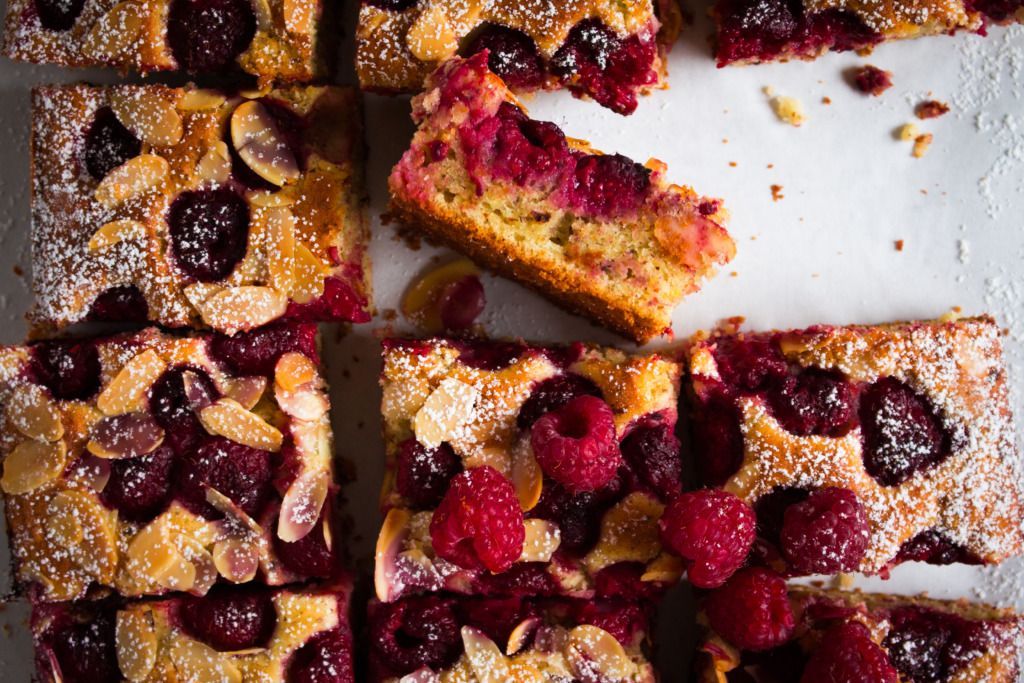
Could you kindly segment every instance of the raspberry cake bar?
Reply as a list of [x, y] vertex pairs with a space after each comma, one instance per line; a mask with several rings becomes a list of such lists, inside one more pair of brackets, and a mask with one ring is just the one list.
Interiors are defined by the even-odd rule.
[[851, 3], [840, 0], [796, 0], [717, 0], [711, 12], [717, 27], [716, 56], [719, 66], [792, 59], [813, 59], [831, 50], [840, 51], [869, 49], [884, 41], [929, 35], [948, 34], [963, 30], [984, 33], [987, 25], [1024, 21], [1024, 2], [1020, 0], [926, 0], [922, 2], [883, 2], [879, 0]]
[[[692, 444], [702, 485], [715, 488], [687, 495], [701, 498], [700, 506], [728, 510], [731, 557], [715, 559], [726, 574], [741, 564], [757, 530], [751, 559], [793, 576], [856, 571], [885, 574], [890, 566], [909, 560], [933, 563], [996, 563], [1022, 552], [1021, 496], [1000, 331], [992, 318], [982, 317], [872, 326], [818, 327], [792, 332], [718, 334], [698, 340], [689, 350]], [[666, 518], [668, 535], [682, 533], [694, 523], [683, 513], [675, 523]]]
[[631, 603], [615, 601], [590, 601], [567, 599], [481, 598], [441, 596], [417, 596], [390, 603], [373, 602], [370, 606], [370, 682], [375, 683], [398, 683], [402, 681], [474, 681], [507, 682], [612, 681], [624, 683], [655, 683], [656, 677], [652, 666], [647, 660], [649, 616], [647, 609]]
[[360, 103], [357, 90], [331, 87], [303, 87], [271, 91], [255, 99], [214, 91], [156, 86], [40, 87], [33, 92], [32, 186], [34, 279], [37, 303], [32, 316], [35, 335], [46, 334], [85, 319], [150, 320], [168, 327], [207, 326], [230, 334], [279, 319], [369, 321]]
[[614, 350], [591, 347], [540, 348], [519, 343], [389, 340], [384, 343], [383, 404], [387, 472], [381, 501], [387, 516], [378, 540], [375, 580], [378, 598], [386, 603], [417, 592], [444, 590], [475, 595], [543, 595], [643, 597], [654, 596], [681, 576], [681, 562], [661, 551], [657, 523], [666, 502], [680, 493], [680, 445], [674, 433], [680, 368], [659, 355], [630, 356]]
[[473, 0], [461, 3], [427, 0], [363, 0], [357, 32], [357, 69], [361, 86], [373, 90], [408, 92], [421, 90], [425, 78], [443, 61], [458, 54], [467, 57], [488, 49], [490, 68], [518, 92], [565, 87], [578, 96], [587, 96], [620, 114], [630, 114], [636, 109], [638, 94], [647, 94], [653, 87], [664, 86], [666, 53], [677, 37], [683, 20], [675, 0], [574, 0], [570, 3], [557, 0]]
[[699, 282], [734, 255], [735, 245], [722, 226], [726, 214], [719, 201], [700, 197], [690, 189], [666, 183], [663, 163], [651, 160], [645, 167], [623, 156], [597, 154], [583, 142], [568, 139], [555, 124], [529, 119], [501, 79], [488, 70], [486, 54], [451, 60], [430, 78], [427, 92], [414, 100], [414, 117], [420, 126], [410, 149], [391, 173], [392, 208], [397, 216], [496, 271], [531, 286], [572, 311], [579, 312], [641, 342], [670, 330], [672, 309], [683, 296], [699, 289]]
[[112, 683], [123, 681], [158, 683], [168, 681], [258, 683], [283, 680], [292, 683], [354, 683], [352, 656], [352, 633], [349, 624], [350, 583], [345, 579], [327, 588], [279, 588], [218, 587], [201, 597], [181, 595], [148, 602], [107, 600], [35, 605], [32, 621], [38, 676], [43, 683]]
[[275, 81], [307, 81], [327, 75], [326, 47], [318, 36], [326, 3], [314, 0], [51, 0], [10, 0], [7, 4], [4, 53], [11, 59], [73, 67], [112, 67], [143, 72], [179, 70], [194, 74], [230, 71], [242, 72], [256, 77], [263, 86]]
[[1021, 618], [1008, 610], [962, 601], [950, 602], [924, 598], [798, 588], [787, 589], [783, 580], [763, 569], [747, 569], [705, 600], [701, 620], [709, 633], [698, 649], [697, 668], [700, 683], [750, 682], [755, 683], [820, 683], [826, 681], [861, 681], [875, 683], [1015, 683], [1018, 679], [1018, 657], [1024, 644]]
[[339, 552], [332, 541], [334, 484], [327, 394], [318, 366], [317, 333], [314, 325], [270, 326], [233, 337], [210, 336], [176, 337], [149, 330], [125, 336], [76, 341], [52, 341], [0, 350], [0, 402], [4, 407], [0, 444], [4, 457], [0, 486], [6, 495], [6, 511], [17, 580], [24, 591], [42, 601], [72, 600], [102, 592], [104, 586], [126, 596], [158, 595], [174, 589], [202, 595], [219, 582], [281, 584], [335, 573]]

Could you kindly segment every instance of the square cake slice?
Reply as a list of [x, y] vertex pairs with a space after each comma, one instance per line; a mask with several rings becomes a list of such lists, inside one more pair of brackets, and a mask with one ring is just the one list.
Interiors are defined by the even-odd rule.
[[441, 0], [401, 1], [363, 0], [358, 18], [356, 67], [362, 88], [391, 92], [417, 92], [423, 87], [424, 80], [442, 61], [457, 55], [467, 57], [488, 49], [490, 68], [518, 93], [566, 87], [576, 96], [586, 96], [621, 114], [631, 114], [637, 107], [637, 96], [649, 93], [654, 87], [665, 87], [665, 58], [683, 23], [677, 0], [586, 0], [569, 3], [543, 0], [525, 6], [517, 0], [459, 5]]
[[862, 681], [874, 683], [953, 683], [957, 682], [1012, 683], [1018, 681], [1018, 659], [1024, 646], [1024, 621], [1013, 611], [965, 601], [942, 601], [920, 596], [903, 596], [796, 587], [787, 588], [779, 578], [771, 593], [778, 602], [772, 609], [774, 628], [758, 629], [761, 639], [770, 629], [776, 633], [769, 642], [755, 643], [754, 632], [744, 626], [765, 624], [759, 613], [764, 605], [756, 600], [742, 604], [743, 596], [729, 595], [730, 584], [705, 599], [700, 620], [706, 636], [698, 648], [697, 673], [699, 683], [799, 681], [805, 683], [824, 681]]
[[217, 587], [204, 596], [177, 595], [151, 601], [112, 600], [35, 604], [31, 624], [36, 652], [37, 677], [43, 683], [78, 683], [159, 682], [168, 681], [258, 683], [269, 681], [332, 683], [356, 683], [353, 671], [353, 636], [349, 621], [351, 582], [343, 577], [327, 586], [284, 588]]
[[328, 42], [321, 39], [327, 4], [319, 0], [11, 0], [7, 4], [3, 54], [15, 60], [72, 67], [110, 67], [141, 72], [178, 70], [194, 75], [216, 72], [241, 73], [257, 78], [262, 87], [273, 82], [305, 82], [328, 75]]
[[1022, 553], [1019, 460], [1008, 397], [1007, 372], [1003, 364], [1000, 328], [988, 317], [867, 326], [819, 326], [800, 331], [760, 333], [717, 333], [697, 340], [688, 351], [692, 446], [701, 483], [737, 496], [756, 512], [758, 540], [754, 545], [755, 560], [792, 576], [858, 571], [875, 575], [902, 561], [993, 564]]
[[984, 34], [987, 25], [1024, 22], [1024, 0], [983, 0], [979, 2], [960, 0], [926, 0], [920, 3], [907, 1], [848, 3], [838, 0], [788, 2], [784, 0], [716, 0], [711, 12], [716, 28], [715, 53], [719, 66], [800, 59], [811, 60], [827, 52], [869, 49], [885, 41], [931, 35], [949, 35], [962, 30]]
[[49, 342], [0, 349], [0, 402], [4, 407], [0, 437], [6, 512], [17, 581], [21, 590], [43, 601], [75, 600], [109, 588], [124, 596], [158, 595], [173, 590], [204, 594], [218, 582], [279, 584], [331, 574], [338, 568], [339, 544], [332, 541], [334, 522], [332, 445], [326, 388], [319, 369], [316, 327], [309, 325], [273, 326], [231, 337], [211, 336], [180, 337], [149, 330], [117, 337]]
[[430, 78], [427, 91], [414, 100], [414, 117], [419, 126], [411, 147], [390, 175], [393, 211], [398, 217], [497, 272], [532, 287], [569, 310], [584, 315], [640, 342], [670, 331], [672, 310], [683, 296], [697, 290], [701, 281], [734, 256], [734, 243], [722, 226], [726, 214], [719, 201], [702, 198], [691, 189], [666, 183], [663, 163], [651, 160], [645, 167], [623, 156], [598, 154], [581, 141], [568, 139], [555, 124], [530, 119], [500, 78], [489, 70], [485, 53], [466, 59], [451, 59]]
[[370, 316], [360, 95], [352, 88], [302, 87], [269, 91], [253, 99], [225, 92], [157, 86], [73, 86], [40, 87], [33, 91], [32, 175], [33, 263], [36, 304], [31, 317], [36, 335], [47, 334], [84, 319], [152, 321], [167, 327], [209, 327], [229, 334], [278, 320], [366, 322]]
[[681, 449], [675, 434], [679, 366], [658, 355], [630, 356], [616, 350], [578, 345], [561, 348], [545, 348], [510, 342], [460, 342], [436, 339], [428, 341], [386, 340], [382, 381], [387, 472], [381, 501], [386, 517], [378, 540], [375, 581], [378, 598], [386, 603], [410, 594], [440, 590], [479, 595], [543, 595], [643, 597], [655, 596], [681, 576], [683, 564], [662, 551], [657, 524], [666, 502], [680, 493]]
[[398, 683], [402, 681], [614, 681], [624, 683], [654, 683], [657, 679], [653, 665], [648, 661], [650, 608], [626, 601], [585, 600], [562, 598], [487, 598], [445, 595], [408, 597], [393, 603], [370, 603], [370, 683]]

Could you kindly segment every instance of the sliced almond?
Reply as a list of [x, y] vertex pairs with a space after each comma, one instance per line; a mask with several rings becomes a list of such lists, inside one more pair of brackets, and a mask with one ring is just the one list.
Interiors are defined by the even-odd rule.
[[30, 440], [18, 444], [7, 456], [3, 463], [3, 474], [0, 480], [0, 488], [9, 495], [19, 495], [31, 492], [58, 478], [65, 468], [67, 459], [67, 450], [65, 444], [59, 441], [52, 443]]
[[525, 437], [520, 439], [512, 451], [511, 464], [511, 477], [523, 512], [533, 509], [539, 501], [542, 493], [543, 483], [543, 474], [533, 453], [529, 438]]
[[184, 289], [184, 293], [186, 298], [192, 306], [201, 311], [203, 304], [217, 294], [225, 290], [225, 286], [217, 283], [209, 283], [198, 282], [187, 285]]
[[120, 63], [141, 40], [146, 21], [146, 5], [132, 0], [126, 0], [115, 5], [93, 25], [82, 44], [82, 53], [87, 57], [96, 61]]
[[115, 641], [118, 664], [121, 672], [131, 683], [141, 683], [145, 681], [155, 665], [158, 651], [158, 641], [151, 613], [148, 609], [134, 608], [129, 611], [123, 610], [118, 612], [116, 619]]
[[206, 498], [207, 502], [230, 519], [240, 522], [243, 527], [252, 531], [255, 535], [259, 536], [263, 534], [263, 528], [254, 520], [232, 500], [228, 497], [210, 486], [206, 488]]
[[261, 376], [248, 376], [246, 377], [232, 378], [226, 381], [223, 390], [225, 395], [239, 403], [243, 408], [250, 410], [256, 406], [264, 394], [268, 383], [266, 378]]
[[208, 389], [206, 384], [197, 373], [190, 370], [187, 370], [182, 373], [182, 381], [184, 393], [187, 402], [190, 409], [197, 412], [212, 404], [213, 397]]
[[164, 437], [164, 431], [148, 413], [130, 413], [128, 414], [106, 417], [96, 424], [87, 447], [90, 453], [104, 459], [122, 459], [135, 458], [152, 452], [162, 444]]
[[187, 590], [194, 595], [203, 596], [212, 588], [219, 578], [219, 573], [212, 555], [200, 541], [184, 535], [179, 535], [176, 539], [178, 545], [184, 559], [194, 567], [195, 576], [191, 585]]
[[225, 655], [202, 643], [176, 633], [170, 648], [170, 658], [178, 675], [178, 680], [199, 683], [241, 683], [242, 677], [241, 672]]
[[34, 384], [23, 384], [16, 387], [9, 397], [7, 405], [7, 414], [13, 425], [20, 433], [32, 439], [52, 442], [60, 440], [64, 434], [64, 428], [61, 418], [61, 413], [57, 405], [43, 388]]
[[220, 185], [227, 182], [230, 177], [232, 170], [230, 153], [226, 143], [218, 139], [204, 154], [196, 164], [196, 176], [202, 181]]
[[181, 141], [183, 133], [183, 122], [175, 106], [160, 91], [147, 88], [120, 88], [113, 91], [110, 100], [110, 106], [120, 123], [142, 141], [154, 146], [160, 147], [174, 145]]
[[170, 172], [169, 164], [163, 157], [152, 154], [142, 154], [127, 161], [110, 172], [98, 185], [94, 194], [95, 199], [106, 208], [114, 208], [133, 198], [146, 193], [160, 185]]
[[101, 581], [111, 580], [118, 563], [118, 551], [116, 534], [107, 509], [103, 507], [92, 493], [78, 490], [60, 491], [50, 502], [47, 511], [47, 537], [69, 554], [80, 566], [89, 570]]
[[461, 633], [465, 655], [476, 678], [479, 683], [506, 683], [513, 680], [509, 668], [509, 662], [496, 644], [480, 630], [469, 626], [462, 626]]
[[480, 398], [480, 390], [455, 378], [445, 378], [428, 397], [414, 418], [414, 430], [417, 440], [428, 448], [437, 448], [444, 442], [460, 436], [460, 431], [474, 419], [474, 410]]
[[295, 202], [294, 197], [284, 191], [275, 192], [261, 191], [252, 191], [247, 194], [247, 199], [252, 206], [263, 208], [282, 207], [292, 206]]
[[284, 293], [290, 293], [293, 287], [295, 276], [295, 241], [294, 237], [295, 227], [295, 219], [291, 211], [287, 207], [265, 208], [267, 239], [267, 255], [268, 261], [269, 283], [272, 287]]
[[409, 535], [409, 528], [411, 517], [409, 511], [401, 508], [391, 508], [387, 513], [378, 536], [375, 552], [374, 573], [374, 581], [377, 598], [382, 602], [390, 602], [398, 597], [399, 584], [396, 577], [398, 557], [402, 550]]
[[237, 539], [226, 539], [215, 544], [213, 552], [213, 561], [220, 575], [232, 583], [245, 583], [250, 581], [254, 578], [259, 567], [259, 550], [253, 543]]
[[126, 555], [128, 562], [128, 571], [133, 576], [174, 590], [189, 591], [195, 583], [196, 573], [195, 566], [185, 558], [173, 542], [165, 524], [159, 518], [138, 533], [129, 543]]
[[522, 554], [519, 559], [520, 562], [549, 562], [560, 544], [560, 530], [557, 524], [543, 519], [528, 519], [524, 521], [525, 537]]
[[90, 238], [87, 248], [92, 252], [102, 251], [123, 241], [138, 240], [144, 239], [147, 233], [145, 224], [135, 220], [126, 219], [109, 222], [100, 227]]
[[241, 158], [251, 170], [265, 180], [277, 186], [282, 186], [299, 178], [300, 172], [296, 158], [288, 143], [280, 131], [273, 117], [260, 102], [252, 100], [240, 104], [233, 113], [231, 119], [231, 131], [232, 143]]
[[542, 622], [539, 617], [530, 617], [520, 622], [510, 633], [505, 654], [509, 656], [513, 656], [522, 650], [527, 644], [534, 633]]
[[294, 282], [291, 298], [298, 303], [306, 303], [318, 299], [323, 295], [325, 287], [325, 269], [323, 264], [304, 244], [296, 243], [295, 248], [294, 275]]
[[146, 407], [146, 394], [159, 377], [165, 372], [168, 364], [152, 349], [147, 349], [128, 361], [97, 398], [97, 407], [106, 415], [119, 415], [132, 412], [142, 412]]
[[277, 534], [280, 539], [288, 543], [295, 542], [305, 537], [317, 524], [330, 487], [330, 474], [326, 471], [312, 471], [303, 473], [290, 485], [283, 498], [278, 523]]
[[427, 62], [441, 61], [453, 55], [458, 48], [458, 37], [449, 20], [446, 9], [446, 3], [436, 3], [428, 5], [427, 9], [419, 15], [407, 33], [406, 40], [410, 51], [417, 59]]
[[305, 354], [298, 352], [289, 352], [282, 355], [275, 366], [275, 384], [288, 391], [294, 392], [308, 385], [317, 384], [321, 379], [317, 365]]
[[235, 400], [228, 398], [222, 398], [200, 411], [199, 415], [200, 421], [209, 433], [227, 438], [235, 442], [265, 451], [276, 452], [280, 450], [283, 440], [283, 436], [280, 431], [257, 415], [245, 409]]
[[581, 625], [574, 628], [569, 634], [565, 652], [566, 657], [575, 676], [583, 681], [627, 681], [634, 674], [636, 667], [616, 638], [606, 631], [593, 625]]
[[638, 491], [630, 494], [604, 513], [598, 542], [584, 558], [584, 563], [591, 572], [595, 573], [608, 566], [622, 562], [648, 562], [658, 556], [661, 551], [658, 523], [665, 506], [649, 494]]
[[288, 301], [286, 295], [270, 287], [250, 286], [238, 286], [224, 289], [214, 294], [199, 307], [205, 322], [215, 329], [230, 335], [255, 328], [270, 322], [284, 314], [287, 308]]
[[256, 19], [258, 29], [264, 31], [271, 31], [274, 27], [272, 11], [268, 0], [252, 0], [252, 6]]
[[326, 396], [320, 391], [309, 388], [303, 389], [293, 393], [285, 391], [278, 386], [275, 390], [275, 399], [279, 407], [285, 414], [298, 420], [310, 422], [316, 421], [327, 414], [329, 410], [329, 402]]
[[204, 89], [186, 89], [178, 103], [178, 108], [183, 111], [189, 112], [206, 111], [215, 109], [219, 107], [226, 101], [226, 97], [222, 94], [214, 90]]
[[283, 0], [283, 15], [285, 27], [288, 32], [303, 35], [312, 35], [314, 28], [315, 9], [316, 5], [312, 0]]

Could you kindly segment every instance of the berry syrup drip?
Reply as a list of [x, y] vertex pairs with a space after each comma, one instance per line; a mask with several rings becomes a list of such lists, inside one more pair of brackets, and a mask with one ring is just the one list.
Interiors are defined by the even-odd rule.
[[179, 68], [190, 73], [197, 73], [227, 70], [249, 46], [256, 32], [256, 17], [250, 0], [172, 0], [167, 21], [167, 39]]

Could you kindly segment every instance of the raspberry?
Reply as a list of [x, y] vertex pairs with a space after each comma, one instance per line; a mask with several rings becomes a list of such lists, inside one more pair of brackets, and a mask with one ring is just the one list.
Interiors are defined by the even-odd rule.
[[681, 475], [682, 463], [680, 450], [681, 446], [670, 425], [662, 423], [637, 426], [621, 443], [621, 452], [626, 462], [644, 487], [649, 488], [664, 501], [668, 501], [679, 493], [681, 485]]
[[504, 102], [494, 117], [476, 127], [463, 132], [464, 145], [469, 152], [469, 163], [471, 168], [485, 169], [493, 177], [510, 180], [520, 186], [549, 185], [571, 166], [572, 161], [567, 141], [562, 130], [555, 123], [532, 120], [514, 104]]
[[34, 0], [34, 5], [41, 25], [46, 29], [54, 31], [66, 31], [71, 29], [84, 8], [85, 0]]
[[981, 564], [981, 559], [961, 545], [955, 543], [947, 538], [940, 532], [933, 529], [929, 529], [903, 543], [896, 558], [895, 562], [915, 561], [938, 565], [961, 564]]
[[167, 21], [167, 39], [179, 68], [190, 73], [200, 73], [223, 70], [229, 67], [235, 59], [248, 48], [256, 32], [256, 16], [249, 0], [175, 0], [171, 4]]
[[579, 396], [557, 410], [547, 413], [536, 421], [531, 430], [531, 444], [537, 461], [544, 473], [574, 493], [598, 490], [613, 480], [622, 461], [617, 442], [613, 412], [606, 402], [593, 396]]
[[643, 580], [643, 576], [646, 572], [646, 565], [641, 562], [618, 562], [600, 570], [594, 578], [594, 588], [595, 596], [602, 599], [619, 599], [645, 603], [652, 603], [664, 593], [666, 586], [663, 582]]
[[777, 344], [762, 338], [743, 339], [739, 338], [726, 338], [718, 341], [715, 346], [713, 352], [720, 376], [725, 383], [740, 390], [753, 392], [761, 390], [771, 382], [788, 374], [787, 364]]
[[548, 520], [558, 525], [561, 535], [560, 548], [576, 554], [585, 554], [597, 542], [600, 530], [600, 522], [605, 508], [611, 503], [612, 491], [588, 492], [573, 494], [554, 481], [544, 481], [541, 498], [531, 512], [531, 516]]
[[281, 320], [308, 322], [322, 321], [326, 322], [343, 321], [358, 323], [367, 322], [371, 319], [366, 307], [368, 303], [365, 296], [357, 293], [348, 281], [335, 277], [327, 277], [324, 281], [324, 292], [320, 297], [304, 303], [290, 302]]
[[148, 305], [141, 291], [134, 285], [123, 285], [107, 289], [96, 297], [90, 307], [87, 320], [106, 322], [145, 322], [148, 318]]
[[78, 683], [103, 683], [120, 679], [115, 643], [115, 623], [113, 611], [104, 610], [89, 621], [69, 623], [47, 635], [47, 643], [52, 650], [61, 674], [60, 680]]
[[513, 629], [531, 614], [531, 604], [518, 596], [495, 598], [479, 598], [460, 602], [456, 607], [460, 624], [474, 627], [482, 631], [495, 643], [507, 643]]
[[517, 426], [521, 429], [528, 429], [541, 417], [549, 412], [560, 408], [573, 399], [579, 396], [586, 395], [601, 397], [601, 393], [598, 387], [590, 380], [580, 375], [569, 373], [551, 377], [540, 382], [535, 386], [532, 393], [522, 405], [517, 418]]
[[789, 601], [786, 583], [779, 575], [765, 568], [751, 567], [740, 571], [707, 598], [705, 608], [711, 627], [729, 642], [742, 649], [758, 651], [767, 650], [785, 643], [794, 634], [795, 620]]
[[789, 564], [793, 569], [802, 574], [832, 573], [853, 571], [857, 569], [868, 545], [869, 537], [868, 521], [862, 505], [854, 492], [849, 489], [830, 487], [813, 492], [807, 500], [790, 506], [785, 512], [780, 537], [780, 545]]
[[[166, 442], [180, 454], [193, 450], [206, 433], [198, 418], [193, 401], [201, 405], [214, 402], [220, 395], [208, 374], [203, 369], [187, 367], [175, 367], [164, 373], [151, 387], [149, 403], [150, 410], [156, 422], [164, 429]], [[186, 396], [183, 377], [186, 371], [190, 372], [194, 381], [192, 399]]]
[[895, 609], [890, 616], [891, 628], [883, 643], [895, 668], [909, 681], [932, 683], [950, 680], [952, 675], [979, 652], [984, 652], [990, 645], [991, 631], [987, 629], [984, 622], [968, 620], [954, 614], [917, 607], [904, 607]]
[[804, 371], [795, 376], [786, 377], [780, 384], [769, 389], [767, 396], [773, 414], [787, 431], [801, 436], [820, 435], [835, 437], [843, 436], [855, 422], [856, 412], [854, 405], [856, 394], [852, 385], [836, 373], [811, 369]]
[[875, 683], [898, 683], [898, 674], [890, 662], [885, 650], [871, 640], [871, 636], [866, 626], [858, 622], [844, 622], [830, 628], [825, 634], [819, 646], [809, 659], [801, 679], [801, 683], [861, 683], [868, 681]]
[[554, 578], [547, 570], [547, 564], [539, 562], [517, 562], [508, 570], [499, 574], [483, 573], [473, 579], [472, 594], [486, 596], [538, 596], [553, 595], [558, 593], [558, 585]]
[[592, 601], [588, 600], [576, 602], [575, 623], [594, 625], [614, 636], [625, 648], [634, 645], [636, 634], [645, 630], [648, 622], [648, 616], [640, 604], [614, 600]]
[[34, 345], [31, 371], [35, 379], [49, 389], [54, 398], [61, 400], [83, 400], [92, 396], [98, 391], [100, 384], [100, 366], [99, 355], [95, 345], [87, 342], [61, 341], [48, 341]]
[[411, 438], [399, 444], [396, 462], [396, 491], [414, 507], [422, 509], [428, 509], [436, 507], [442, 499], [450, 481], [462, 468], [461, 461], [448, 444], [442, 444], [438, 448], [428, 449], [417, 441]]
[[251, 517], [257, 518], [271, 494], [271, 476], [270, 453], [237, 443], [221, 437], [213, 437], [197, 449], [180, 457], [177, 475], [178, 496], [189, 509], [208, 518], [216, 518], [221, 513], [207, 501], [206, 493], [207, 487], [211, 487], [229, 498]]
[[216, 189], [185, 191], [172, 202], [167, 215], [170, 242], [176, 265], [188, 277], [201, 282], [209, 282], [222, 279], [228, 276], [246, 253], [250, 224], [249, 209], [245, 199], [236, 191], [226, 187]]
[[664, 512], [660, 524], [662, 542], [670, 550], [688, 561], [688, 575], [691, 583], [698, 588], [718, 588], [744, 563], [754, 541], [756, 520], [753, 510], [735, 495], [718, 489], [705, 489], [681, 495], [671, 502]]
[[352, 636], [347, 630], [337, 628], [319, 633], [297, 650], [288, 664], [286, 679], [287, 683], [354, 683], [354, 673], [349, 665], [352, 648]]
[[877, 96], [892, 86], [892, 73], [872, 65], [863, 65], [857, 69], [854, 75], [854, 82], [858, 90], [866, 94]]
[[740, 427], [741, 416], [735, 401], [722, 390], [715, 388], [709, 396], [696, 407], [691, 422], [691, 434], [697, 469], [701, 484], [708, 486], [721, 486], [740, 468], [743, 458], [743, 437]]
[[234, 651], [267, 645], [275, 629], [277, 614], [273, 601], [268, 593], [247, 588], [216, 586], [204, 597], [191, 596], [183, 598], [183, 603], [178, 612], [184, 626], [192, 635], [219, 651]]
[[570, 204], [579, 210], [593, 216], [610, 217], [619, 217], [636, 211], [646, 198], [650, 185], [651, 170], [620, 154], [596, 155], [581, 156], [577, 161], [568, 193]]
[[141, 154], [141, 141], [123, 125], [109, 107], [104, 107], [96, 111], [94, 119], [86, 135], [84, 152], [85, 168], [95, 180], [100, 181], [115, 168]]
[[236, 375], [273, 375], [278, 358], [289, 352], [301, 352], [312, 360], [318, 363], [317, 338], [317, 329], [316, 325], [272, 324], [246, 332], [241, 332], [232, 336], [212, 335], [209, 353]]
[[174, 461], [174, 452], [169, 446], [161, 446], [152, 452], [140, 457], [110, 460], [110, 476], [100, 495], [103, 504], [116, 509], [124, 519], [141, 524], [150, 521], [165, 508], [170, 498], [171, 488], [171, 474]]
[[329, 549], [324, 535], [323, 520], [328, 518], [329, 510], [325, 507], [322, 513], [322, 520], [311, 532], [295, 542], [285, 542], [277, 534], [273, 534], [273, 542], [276, 555], [287, 569], [302, 577], [316, 577], [325, 578], [333, 575], [337, 561], [337, 540]]
[[509, 569], [521, 555], [525, 538], [523, 514], [513, 485], [491, 466], [482, 466], [467, 470], [454, 477], [442, 501], [433, 514], [430, 529], [433, 546], [439, 556], [467, 569], [486, 569], [496, 574]]
[[545, 68], [534, 41], [523, 32], [496, 24], [485, 23], [477, 35], [460, 53], [463, 58], [488, 49], [488, 66], [490, 70], [501, 77], [509, 87], [524, 90], [534, 90], [544, 86]]
[[377, 604], [373, 606], [370, 621], [370, 630], [373, 656], [395, 676], [400, 677], [423, 667], [436, 669], [450, 665], [457, 659], [462, 649], [460, 628], [454, 609], [454, 601], [434, 596], [406, 598], [395, 603]]

